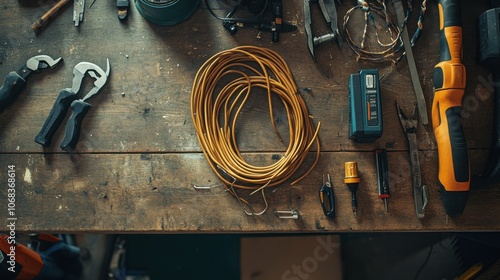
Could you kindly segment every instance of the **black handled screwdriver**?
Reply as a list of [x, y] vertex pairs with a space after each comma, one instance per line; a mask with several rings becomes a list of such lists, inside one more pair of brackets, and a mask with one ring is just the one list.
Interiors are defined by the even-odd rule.
[[384, 149], [378, 149], [375, 151], [376, 161], [377, 175], [378, 197], [384, 201], [384, 206], [386, 213], [388, 209], [388, 204], [387, 199], [390, 198], [388, 168], [387, 151]]

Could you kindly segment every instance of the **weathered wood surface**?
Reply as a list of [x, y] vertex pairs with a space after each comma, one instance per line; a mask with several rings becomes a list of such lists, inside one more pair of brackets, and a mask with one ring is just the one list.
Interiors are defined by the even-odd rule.
[[[18, 231], [189, 232], [275, 231], [464, 230], [500, 230], [500, 185], [471, 190], [465, 213], [460, 217], [447, 220], [437, 188], [437, 152], [432, 130], [419, 126], [418, 137], [424, 182], [430, 187], [430, 203], [424, 219], [418, 220], [414, 213], [406, 140], [397, 119], [394, 104], [396, 100], [409, 112], [415, 101], [407, 65], [404, 60], [395, 67], [356, 61], [352, 52], [346, 45], [340, 50], [334, 42], [316, 48], [317, 64], [310, 57], [306, 45], [301, 1], [286, 1], [284, 18], [298, 25], [299, 31], [282, 35], [280, 43], [271, 43], [270, 35], [251, 28], [240, 29], [235, 36], [230, 36], [202, 5], [190, 19], [174, 27], [161, 27], [150, 24], [142, 18], [133, 6], [127, 23], [118, 22], [114, 2], [97, 0], [91, 9], [86, 9], [83, 23], [76, 29], [72, 23], [72, 7], [67, 7], [36, 37], [30, 29], [31, 24], [54, 4], [52, 0], [31, 5], [21, 2], [2, 1], [0, 10], [0, 76], [17, 69], [30, 57], [41, 53], [65, 59], [62, 65], [31, 76], [25, 89], [13, 105], [0, 114], [0, 183], [6, 185], [8, 164], [16, 165]], [[191, 85], [195, 74], [204, 61], [216, 53], [240, 45], [255, 45], [270, 48], [280, 53], [288, 63], [314, 120], [322, 123], [320, 135], [322, 146], [320, 163], [309, 176], [295, 186], [284, 185], [274, 192], [268, 191], [269, 211], [258, 218], [244, 215], [235, 199], [226, 193], [201, 152], [190, 116], [189, 102]], [[71, 87], [72, 69], [78, 62], [89, 61], [105, 67], [106, 58], [110, 59], [112, 69], [110, 80], [100, 93], [89, 101], [93, 106], [85, 118], [76, 154], [68, 154], [60, 150], [64, 126], [60, 127], [50, 148], [44, 149], [33, 141], [61, 89]], [[467, 87], [463, 121], [471, 156], [472, 171], [475, 175], [483, 170], [490, 143], [492, 115], [491, 94], [485, 84], [489, 72], [476, 64], [475, 20], [488, 4], [464, 4], [464, 63], [468, 70]], [[374, 144], [357, 144], [347, 139], [348, 119], [348, 76], [359, 68], [378, 67], [381, 73], [386, 73], [382, 83], [384, 118], [384, 136]], [[271, 157], [285, 150], [274, 134], [264, 101], [255, 100], [243, 113], [239, 121], [240, 148], [251, 161], [262, 164], [272, 162]], [[432, 1], [427, 11], [424, 34], [415, 48], [415, 54], [430, 116], [433, 67], [439, 61], [437, 22], [437, 9]], [[392, 190], [388, 214], [384, 211], [382, 202], [377, 198], [374, 155], [374, 148], [388, 148]], [[358, 192], [359, 218], [355, 220], [350, 212], [350, 195], [343, 182], [343, 162], [358, 160], [362, 181]], [[335, 188], [338, 211], [336, 220], [326, 220], [317, 197], [323, 173], [330, 173]], [[278, 220], [272, 211], [296, 209], [302, 214], [299, 220]], [[276, 108], [279, 129], [286, 129], [287, 119], [284, 108]], [[315, 17], [314, 24], [318, 34], [328, 31], [321, 18]], [[194, 190], [192, 184], [213, 186], [209, 191]], [[7, 201], [7, 192], [4, 186], [0, 191], [0, 201]], [[339, 10], [342, 16], [350, 4], [346, 3]], [[6, 210], [0, 210], [0, 220], [7, 217]], [[263, 204], [255, 197], [256, 209]]]

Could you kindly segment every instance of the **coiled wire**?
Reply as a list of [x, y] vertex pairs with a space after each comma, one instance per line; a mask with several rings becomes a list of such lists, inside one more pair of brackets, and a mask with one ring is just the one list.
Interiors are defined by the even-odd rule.
[[[227, 191], [237, 197], [243, 209], [248, 215], [259, 215], [253, 211], [248, 213], [243, 204], [249, 205], [247, 201], [236, 194], [235, 188], [262, 192], [265, 202], [264, 189], [282, 184], [294, 175], [306, 158], [311, 147], [315, 144], [316, 150], [316, 159], [306, 172], [291, 183], [293, 185], [309, 174], [318, 161], [320, 153], [320, 145], [318, 134], [320, 127], [320, 122], [315, 128], [305, 103], [297, 88], [288, 65], [280, 55], [269, 49], [252, 46], [242, 46], [217, 53], [205, 62], [200, 68], [193, 82], [191, 98], [191, 116], [196, 130], [199, 143], [211, 167], [223, 183]], [[290, 139], [285, 152], [279, 160], [268, 166], [255, 166], [244, 160], [238, 148], [238, 142], [236, 138], [236, 125], [240, 113], [245, 104], [252, 94], [258, 94], [255, 88], [265, 89], [269, 107], [269, 116], [277, 136], [282, 142], [273, 114], [272, 94], [278, 95], [286, 110], [288, 118]], [[237, 77], [231, 80], [227, 78]]]

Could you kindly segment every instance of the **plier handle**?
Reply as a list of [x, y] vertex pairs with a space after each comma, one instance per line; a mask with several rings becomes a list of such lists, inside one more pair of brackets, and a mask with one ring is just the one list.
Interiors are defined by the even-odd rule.
[[331, 182], [330, 176], [331, 175], [327, 174], [325, 179], [325, 174], [323, 174], [323, 184], [321, 188], [320, 189], [319, 196], [323, 211], [326, 216], [330, 218], [334, 218], [335, 216], [335, 202], [333, 188]]
[[[61, 144], [63, 150], [71, 151], [75, 149], [80, 133], [80, 129], [82, 121], [88, 110], [92, 106], [86, 102], [84, 102], [99, 92], [108, 80], [110, 69], [109, 58], [107, 61], [107, 70], [105, 71], [95, 64], [87, 62], [81, 62], [76, 65], [73, 70], [73, 74], [72, 87], [64, 89], [60, 92], [41, 130], [35, 139], [35, 142], [45, 147], [49, 146], [54, 134], [64, 119], [70, 106], [73, 112], [68, 121], [64, 138]], [[82, 99], [78, 99], [78, 94], [80, 91], [84, 78], [87, 74], [94, 79], [94, 86]]]
[[0, 112], [7, 107], [12, 104], [17, 97], [18, 97], [26, 85], [27, 79], [30, 74], [39, 72], [44, 69], [49, 68], [53, 68], [63, 59], [61, 58], [54, 59], [47, 55], [38, 55], [28, 59], [25, 65], [24, 65], [16, 71], [11, 71], [6, 77], [2, 86], [0, 86]]

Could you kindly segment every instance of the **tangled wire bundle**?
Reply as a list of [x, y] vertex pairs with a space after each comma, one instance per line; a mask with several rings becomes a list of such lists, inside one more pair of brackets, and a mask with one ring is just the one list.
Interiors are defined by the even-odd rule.
[[[348, 10], [344, 16], [343, 27], [343, 31], [348, 45], [356, 54], [358, 59], [368, 60], [377, 62], [388, 61], [395, 63], [399, 62], [405, 53], [401, 51], [403, 45], [401, 37], [403, 28], [407, 28], [406, 26], [413, 9], [413, 0], [407, 0], [407, 11], [405, 17], [403, 26], [399, 26], [391, 21], [387, 8], [387, 0], [378, 0], [374, 1], [362, 0], [358, 0], [356, 5]], [[364, 12], [364, 25], [360, 42], [356, 43], [351, 34], [348, 24], [352, 14], [358, 9]], [[417, 24], [417, 28], [411, 39], [411, 46], [413, 47], [421, 35], [423, 28], [423, 22], [427, 6], [427, 0], [423, 0], [421, 6]], [[381, 40], [374, 15], [376, 15], [385, 21], [385, 30], [389, 35], [390, 39], [385, 43]], [[370, 24], [375, 34], [376, 41], [375, 50], [369, 50], [365, 44], [366, 43], [368, 27]], [[356, 25], [355, 28], [361, 27]]]
[[[249, 204], [236, 194], [235, 188], [253, 190], [254, 193], [267, 187], [277, 186], [290, 178], [305, 160], [311, 147], [316, 143], [316, 159], [309, 169], [291, 184], [298, 182], [308, 174], [316, 164], [319, 158], [320, 146], [318, 135], [320, 124], [315, 128], [305, 103], [298, 90], [288, 66], [281, 56], [269, 49], [250, 46], [242, 46], [215, 54], [202, 65], [196, 76], [192, 87], [191, 104], [191, 115], [196, 130], [199, 143], [211, 167], [223, 183], [227, 190], [239, 199], [241, 203]], [[278, 95], [288, 113], [290, 141], [282, 157], [274, 163], [268, 166], [254, 166], [243, 159], [238, 147], [236, 136], [236, 125], [240, 112], [251, 95], [260, 93], [256, 88], [266, 89], [269, 108], [269, 115], [276, 134], [281, 140], [273, 115], [272, 94]], [[228, 83], [223, 83], [233, 77]]]

